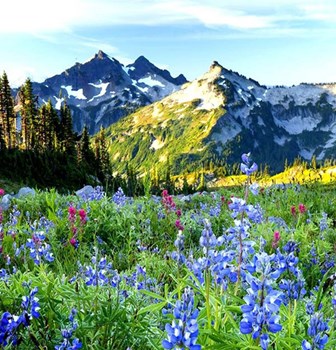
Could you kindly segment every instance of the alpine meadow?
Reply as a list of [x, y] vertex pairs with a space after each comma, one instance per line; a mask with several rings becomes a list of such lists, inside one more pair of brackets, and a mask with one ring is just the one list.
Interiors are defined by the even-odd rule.
[[100, 50], [93, 57], [41, 82], [35, 82], [28, 78], [22, 86], [12, 89], [6, 71], [0, 80], [0, 349], [90, 349], [145, 350], [149, 349], [232, 350], [283, 350], [336, 349], [336, 199], [335, 195], [336, 163], [336, 83], [303, 83], [291, 86], [267, 86], [213, 61], [205, 73], [190, 82], [182, 73], [175, 77], [166, 69], [158, 67], [142, 55], [132, 63], [124, 64]]

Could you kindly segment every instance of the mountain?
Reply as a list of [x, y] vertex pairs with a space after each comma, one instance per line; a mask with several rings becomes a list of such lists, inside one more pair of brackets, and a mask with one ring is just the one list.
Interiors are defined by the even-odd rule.
[[50, 99], [58, 110], [65, 99], [72, 110], [75, 131], [80, 132], [86, 123], [91, 134], [97, 133], [101, 126], [107, 127], [129, 113], [141, 107], [159, 100], [177, 90], [187, 81], [183, 75], [173, 78], [167, 70], [163, 70], [157, 67], [141, 55], [133, 64], [125, 66], [117, 60], [100, 51], [92, 59], [85, 63], [78, 63], [60, 74], [47, 79], [43, 83], [33, 83], [34, 92], [39, 98], [39, 103], [44, 103]]
[[214, 62], [207, 73], [195, 80], [185, 84], [177, 91], [150, 105], [146, 106], [123, 118], [106, 130], [110, 140], [110, 151], [114, 170], [121, 171], [131, 165], [140, 172], [155, 167], [160, 170], [170, 168], [171, 172], [176, 174], [195, 169], [200, 169], [202, 165], [211, 162], [239, 162], [241, 153], [250, 151], [256, 162], [270, 165], [271, 170], [280, 171], [286, 160], [291, 163], [298, 155], [309, 161], [314, 154], [318, 160], [335, 157], [336, 145], [336, 84], [302, 84], [290, 87], [265, 87], [254, 80], [222, 67], [218, 62]]

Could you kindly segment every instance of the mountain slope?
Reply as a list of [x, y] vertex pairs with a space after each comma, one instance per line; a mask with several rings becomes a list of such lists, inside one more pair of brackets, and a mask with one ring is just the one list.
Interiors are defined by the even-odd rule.
[[270, 165], [273, 171], [280, 171], [286, 159], [290, 162], [299, 156], [309, 160], [314, 155], [320, 160], [333, 156], [336, 149], [336, 86], [332, 84], [311, 85], [303, 84], [289, 88], [283, 87], [266, 87], [253, 80], [226, 69], [214, 62], [207, 73], [194, 81], [183, 85], [180, 90], [149, 106], [145, 107], [126, 117], [110, 127], [107, 132], [111, 139], [110, 150], [115, 171], [123, 171], [127, 165], [131, 165], [141, 172], [147, 169], [153, 168], [153, 164], [159, 169], [165, 169], [169, 165], [173, 173], [180, 173], [188, 169], [200, 168], [204, 162], [219, 161], [231, 163], [239, 162], [241, 153], [251, 151], [256, 162]]
[[145, 58], [141, 56], [132, 64], [126, 67], [117, 60], [108, 56], [100, 50], [93, 58], [84, 64], [78, 63], [60, 74], [47, 79], [42, 83], [33, 83], [34, 92], [39, 98], [39, 103], [44, 103], [50, 99], [58, 110], [65, 99], [73, 111], [74, 127], [79, 133], [85, 124], [88, 126], [91, 134], [97, 132], [101, 126], [108, 126], [115, 122], [121, 117], [128, 114], [140, 107], [147, 105], [164, 97], [180, 88], [187, 81], [183, 75], [173, 78], [168, 71], [159, 69]]

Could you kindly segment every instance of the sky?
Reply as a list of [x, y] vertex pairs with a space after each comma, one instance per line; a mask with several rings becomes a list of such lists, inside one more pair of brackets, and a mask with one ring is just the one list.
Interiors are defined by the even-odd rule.
[[18, 0], [3, 2], [0, 6], [1, 15], [0, 28], [0, 72], [5, 71], [13, 88], [21, 85], [27, 77], [34, 81], [40, 82], [69, 68], [77, 62], [84, 63], [101, 50], [126, 65], [135, 61], [142, 54], [158, 67], [168, 69], [174, 77], [182, 72], [190, 81], [207, 72], [214, 59], [226, 68], [235, 71], [266, 85], [289, 85], [304, 83], [336, 82], [336, 0], [56, 0]]

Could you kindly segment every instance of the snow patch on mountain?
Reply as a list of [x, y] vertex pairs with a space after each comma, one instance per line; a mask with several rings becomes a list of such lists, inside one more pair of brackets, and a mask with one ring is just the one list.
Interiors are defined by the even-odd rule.
[[223, 105], [223, 95], [216, 90], [216, 86], [213, 81], [220, 75], [221, 71], [220, 69], [212, 69], [200, 78], [190, 83], [183, 85], [181, 89], [168, 97], [169, 100], [173, 103], [182, 103], [200, 100], [200, 102], [196, 109], [201, 109], [210, 110], [215, 109]]
[[[268, 90], [267, 91], [267, 98], [264, 96], [268, 102], [274, 105], [277, 104], [281, 104], [288, 108], [290, 102], [295, 102], [296, 105], [306, 105], [309, 103], [315, 104], [320, 98], [323, 93], [329, 94], [328, 102], [336, 106], [335, 97], [336, 99], [336, 86], [333, 84], [320, 85], [304, 84], [299, 85], [290, 87], [274, 87]], [[335, 98], [332, 98], [334, 94]]]
[[59, 98], [56, 96], [54, 96], [54, 97], [56, 101], [55, 108], [58, 110], [60, 110], [63, 102], [64, 102], [64, 98]]
[[84, 100], [88, 99], [84, 96], [83, 89], [83, 88], [78, 89], [80, 90], [72, 90], [72, 86], [65, 86], [63, 85], [60, 87], [66, 90], [69, 97], [72, 96], [73, 96], [77, 99], [81, 99]]
[[166, 86], [164, 85], [159, 81], [150, 76], [148, 76], [143, 78], [142, 78], [138, 80], [138, 83], [143, 83], [151, 87], [157, 86], [164, 87]]
[[155, 139], [152, 143], [150, 147], [150, 149], [152, 149], [156, 150], [161, 149], [164, 145], [165, 143], [159, 140], [160, 139]]
[[290, 138], [286, 137], [287, 136], [282, 136], [280, 137], [276, 135], [274, 137], [274, 142], [279, 145], [282, 146], [284, 146], [286, 142], [290, 141]]
[[101, 89], [100, 93], [97, 95], [92, 97], [88, 102], [92, 102], [95, 99], [105, 95], [107, 90], [107, 88], [109, 84], [110, 83], [103, 83], [99, 84], [89, 83], [89, 85], [91, 85], [95, 87], [96, 88], [97, 88]]
[[313, 155], [314, 155], [315, 150], [313, 149], [314, 150], [305, 149], [301, 149], [299, 153], [299, 155], [303, 158], [307, 160], [311, 160]]
[[298, 115], [288, 119], [281, 119], [281, 120], [275, 117], [274, 121], [277, 126], [282, 128], [286, 130], [289, 134], [293, 135], [297, 135], [303, 132], [304, 131], [311, 131], [315, 129], [316, 128], [319, 121], [316, 117], [313, 116], [304, 118], [300, 115]]

